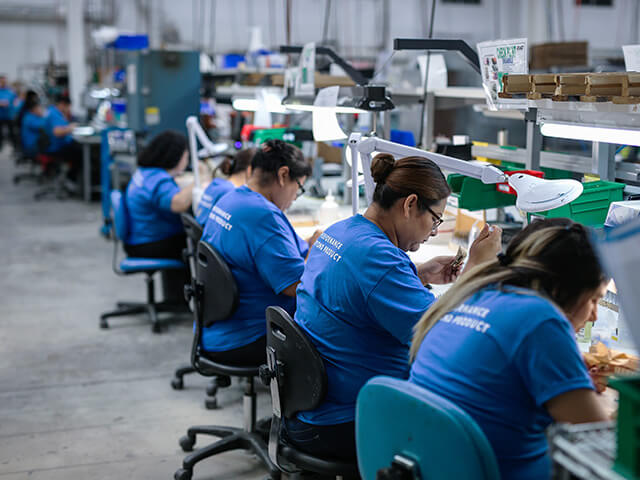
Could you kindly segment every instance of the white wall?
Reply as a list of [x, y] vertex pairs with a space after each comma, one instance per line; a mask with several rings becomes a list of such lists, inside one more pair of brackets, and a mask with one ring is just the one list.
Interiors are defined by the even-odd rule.
[[[215, 0], [215, 24], [210, 24], [212, 0], [146, 0], [152, 7], [151, 36], [152, 45], [159, 45], [159, 32], [164, 25], [171, 24], [178, 30], [182, 43], [188, 46], [200, 43], [194, 36], [199, 28], [204, 28], [205, 50], [211, 45], [211, 27], [215, 30], [215, 52], [244, 51], [249, 43], [249, 27], [254, 24], [263, 27], [263, 40], [269, 46], [285, 44], [284, 10], [285, 0]], [[444, 4], [438, 0], [434, 33], [435, 37], [462, 38], [473, 44], [486, 39], [530, 36], [531, 40], [546, 40], [547, 0], [483, 0], [480, 6]], [[551, 0], [554, 23], [552, 40], [559, 40], [557, 1], [563, 3], [565, 40], [589, 40], [592, 48], [614, 48], [638, 39], [639, 18], [634, 18], [636, 0], [614, 0], [614, 8], [590, 7], [575, 8], [575, 0]], [[53, 47], [56, 60], [67, 61], [66, 32], [65, 24], [8, 23], [0, 18], [0, 69], [14, 79], [21, 64], [47, 61], [49, 48]], [[381, 26], [382, 0], [333, 0], [333, 13], [329, 30], [329, 39], [337, 39], [340, 52], [349, 56], [374, 55], [383, 40]], [[427, 33], [431, 0], [390, 0], [390, 39], [398, 37], [423, 37]], [[292, 25], [292, 43], [297, 44], [320, 40], [322, 35], [325, 0], [293, 0]], [[116, 27], [126, 31], [144, 31], [145, 22], [137, 12], [134, 0], [116, 0], [117, 10]], [[65, 0], [0, 0], [0, 4], [43, 5], [64, 5]], [[201, 1], [204, 6], [202, 14], [197, 6]], [[193, 21], [203, 17], [202, 25]]]

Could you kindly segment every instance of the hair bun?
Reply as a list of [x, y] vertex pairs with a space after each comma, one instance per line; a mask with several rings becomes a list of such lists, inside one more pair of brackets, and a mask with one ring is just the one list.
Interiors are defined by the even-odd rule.
[[383, 184], [386, 180], [393, 169], [395, 164], [395, 158], [391, 154], [383, 153], [379, 153], [373, 158], [371, 168], [371, 173], [374, 181], [379, 184]]
[[270, 139], [265, 142], [262, 146], [262, 150], [265, 152], [269, 152], [280, 153], [284, 151], [286, 147], [286, 143], [284, 141], [277, 139]]

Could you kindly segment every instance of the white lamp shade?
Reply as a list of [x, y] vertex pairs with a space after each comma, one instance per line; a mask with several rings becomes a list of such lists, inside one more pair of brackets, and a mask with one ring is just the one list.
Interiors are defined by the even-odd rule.
[[581, 183], [575, 180], [566, 179], [560, 180], [549, 180], [543, 179], [529, 175], [518, 173], [509, 177], [509, 185], [517, 192], [516, 207], [525, 212], [538, 212], [545, 211], [560, 207], [573, 201], [579, 197], [583, 191], [583, 187]]

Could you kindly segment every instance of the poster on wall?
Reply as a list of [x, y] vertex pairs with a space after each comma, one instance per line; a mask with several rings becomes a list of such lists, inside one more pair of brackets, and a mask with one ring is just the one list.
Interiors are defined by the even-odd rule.
[[483, 84], [486, 96], [487, 104], [491, 110], [527, 108], [528, 104], [527, 99], [507, 99], [499, 98], [498, 94], [502, 89], [502, 78], [506, 73], [528, 74], [528, 43], [526, 38], [497, 40], [478, 43], [477, 47]]

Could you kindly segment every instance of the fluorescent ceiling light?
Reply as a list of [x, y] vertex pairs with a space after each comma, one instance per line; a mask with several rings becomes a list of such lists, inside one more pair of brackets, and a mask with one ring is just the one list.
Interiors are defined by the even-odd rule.
[[625, 129], [568, 124], [556, 122], [543, 122], [540, 127], [542, 135], [546, 136], [571, 139], [601, 142], [614, 144], [640, 146], [640, 130]]
[[[250, 111], [254, 112], [258, 110], [260, 103], [258, 99], [252, 98], [234, 98], [232, 101], [232, 106], [235, 110], [240, 111]], [[289, 113], [286, 107], [280, 104], [280, 100], [274, 102], [270, 101], [267, 102], [267, 108], [269, 112], [274, 113], [283, 113], [281, 114]]]
[[318, 106], [310, 104], [285, 104], [284, 106], [289, 110], [310, 112], [317, 111], [326, 111], [336, 113], [344, 113], [348, 114], [365, 113], [365, 110], [358, 109], [354, 107], [342, 106], [329, 107], [323, 106]]

